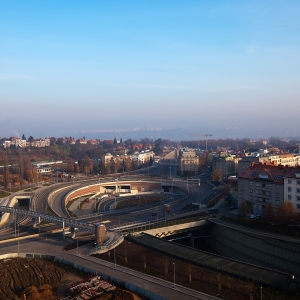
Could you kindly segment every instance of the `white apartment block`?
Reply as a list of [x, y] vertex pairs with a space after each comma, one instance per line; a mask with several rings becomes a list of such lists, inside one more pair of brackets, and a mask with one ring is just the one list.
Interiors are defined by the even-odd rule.
[[110, 163], [112, 158], [114, 158], [114, 157], [111, 153], [107, 153], [103, 155], [102, 158], [102, 162], [105, 166], [109, 164]]
[[284, 201], [289, 201], [293, 203], [298, 212], [300, 212], [300, 168], [296, 168], [298, 169], [295, 169], [287, 175], [284, 179]]
[[150, 161], [151, 158], [154, 159], [154, 155], [155, 155], [153, 151], [143, 151], [139, 152], [135, 152], [132, 156], [131, 154], [131, 159], [138, 162], [138, 164], [143, 164]]
[[186, 172], [198, 172], [199, 168], [199, 157], [196, 153], [194, 149], [184, 148], [180, 151], [179, 158], [179, 165], [180, 171], [181, 173]]

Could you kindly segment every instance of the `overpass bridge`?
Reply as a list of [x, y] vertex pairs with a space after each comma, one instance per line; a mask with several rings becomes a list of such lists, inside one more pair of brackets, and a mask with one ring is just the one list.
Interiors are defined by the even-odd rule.
[[41, 213], [36, 211], [19, 209], [14, 209], [13, 207], [1, 206], [0, 207], [0, 211], [3, 212], [13, 214], [17, 214], [37, 220], [38, 224], [40, 225], [41, 220], [45, 220], [45, 221], [57, 224], [62, 224], [64, 230], [64, 226], [68, 226], [82, 230], [94, 233], [95, 227], [94, 229], [95, 225], [91, 223], [82, 222], [78, 221], [68, 218], [64, 218]]

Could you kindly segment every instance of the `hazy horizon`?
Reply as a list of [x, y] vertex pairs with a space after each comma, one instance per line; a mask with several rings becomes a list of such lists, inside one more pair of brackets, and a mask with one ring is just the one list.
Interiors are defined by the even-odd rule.
[[262, 138], [273, 136], [299, 136], [300, 91], [298, 86], [300, 77], [300, 47], [299, 25], [300, 3], [296, 1], [165, 1], [142, 2], [138, 1], [83, 2], [79, 1], [44, 1], [24, 1], [2, 2], [0, 12], [1, 39], [0, 56], [0, 97], [1, 103], [0, 126], [0, 137], [22, 135], [39, 137], [54, 136], [86, 136], [105, 130], [124, 130], [131, 131], [135, 128], [185, 129], [197, 126], [199, 135], [207, 133], [222, 137], [239, 137]]

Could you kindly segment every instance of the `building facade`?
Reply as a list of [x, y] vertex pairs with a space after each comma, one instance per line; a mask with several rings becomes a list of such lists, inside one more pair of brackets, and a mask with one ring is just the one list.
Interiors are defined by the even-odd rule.
[[220, 170], [222, 173], [222, 180], [226, 180], [229, 176], [233, 176], [237, 174], [238, 164], [239, 158], [238, 158], [234, 155], [227, 156], [226, 154], [220, 154], [215, 156], [214, 156], [212, 160], [212, 168], [213, 172], [216, 170]]
[[261, 215], [268, 202], [274, 207], [275, 211], [279, 206], [285, 200], [284, 195], [284, 177], [292, 171], [292, 167], [276, 166], [272, 164], [252, 163], [252, 166], [248, 168], [238, 175], [238, 202], [239, 206], [244, 200], [248, 206], [251, 213]]
[[284, 201], [291, 201], [294, 205], [297, 211], [300, 212], [300, 167], [296, 167], [298, 168], [293, 168], [284, 178]]
[[198, 174], [199, 168], [199, 157], [196, 153], [195, 150], [187, 148], [184, 148], [180, 150], [179, 155], [179, 171], [181, 175], [185, 174], [189, 175], [194, 175]]

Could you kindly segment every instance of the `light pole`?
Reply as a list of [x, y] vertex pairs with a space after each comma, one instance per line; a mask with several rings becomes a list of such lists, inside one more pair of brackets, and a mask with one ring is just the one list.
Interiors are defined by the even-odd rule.
[[262, 287], [260, 287], [261, 295], [261, 300], [262, 300]]
[[13, 212], [14, 224], [14, 228], [15, 234], [14, 234], [16, 238], [16, 215], [14, 211], [14, 210], [13, 208]]
[[158, 206], [156, 206], [157, 212], [157, 224], [158, 222]]
[[174, 276], [173, 280], [174, 278], [173, 282], [173, 286], [175, 289], [175, 263], [173, 263], [174, 271], [174, 275], [173, 278]]
[[115, 250], [115, 246], [114, 248], [114, 266], [116, 269], [116, 259]]
[[19, 239], [19, 223], [18, 226], [18, 257], [19, 255], [19, 246], [20, 248]]
[[78, 236], [77, 238], [77, 256], [78, 254]]

